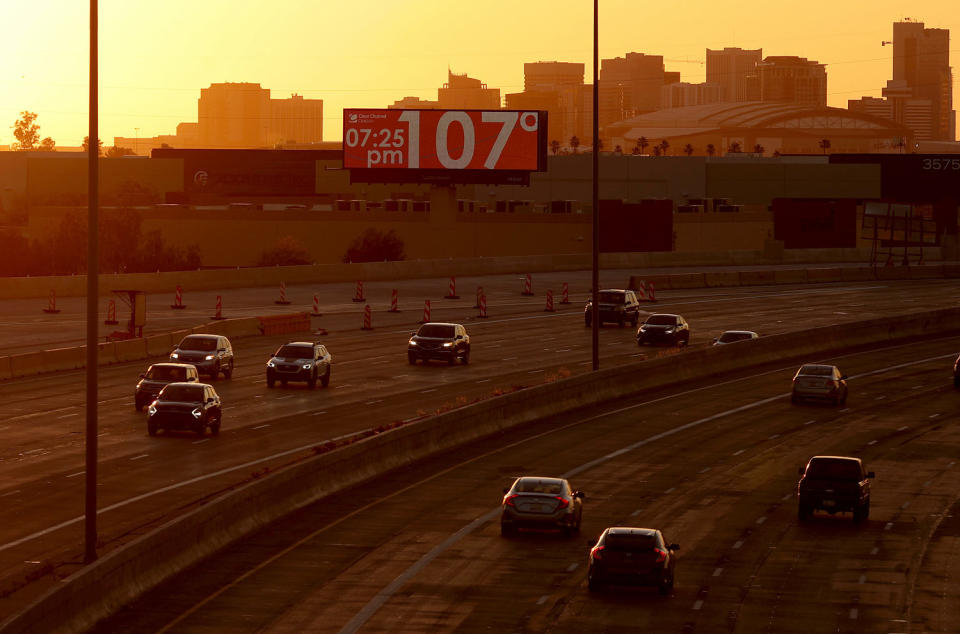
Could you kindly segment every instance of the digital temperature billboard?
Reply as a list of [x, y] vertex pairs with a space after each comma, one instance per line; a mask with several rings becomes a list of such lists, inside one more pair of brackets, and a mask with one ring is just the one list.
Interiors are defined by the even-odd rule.
[[546, 170], [547, 130], [546, 112], [510, 110], [457, 110], [345, 109], [343, 121], [343, 166], [351, 171], [351, 180], [417, 182], [443, 181], [452, 182], [511, 182], [517, 179], [528, 179], [528, 172]]

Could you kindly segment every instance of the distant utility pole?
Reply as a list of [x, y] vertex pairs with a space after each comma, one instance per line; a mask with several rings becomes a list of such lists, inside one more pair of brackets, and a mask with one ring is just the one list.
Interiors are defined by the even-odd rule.
[[96, 529], [97, 507], [96, 487], [97, 481], [97, 422], [98, 328], [98, 274], [99, 264], [98, 241], [98, 193], [99, 171], [98, 96], [98, 0], [90, 0], [89, 106], [88, 181], [88, 238], [86, 320], [86, 427], [85, 512], [85, 562], [90, 563], [97, 559], [97, 533]]

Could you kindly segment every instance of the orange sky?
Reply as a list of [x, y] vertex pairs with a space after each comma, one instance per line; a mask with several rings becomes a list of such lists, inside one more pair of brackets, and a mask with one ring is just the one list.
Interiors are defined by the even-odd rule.
[[[592, 79], [592, 5], [591, 0], [488, 0], [484, 3], [444, 0], [189, 0], [100, 0], [100, 137], [110, 146], [114, 136], [172, 134], [180, 121], [196, 121], [199, 90], [216, 82], [258, 82], [279, 99], [294, 93], [325, 100], [324, 140], [339, 140], [343, 107], [383, 107], [407, 95], [436, 100], [436, 90], [446, 79], [447, 68], [479, 79], [505, 93], [523, 90], [523, 62], [556, 60], [586, 63], [586, 82]], [[960, 34], [959, 0], [920, 0], [907, 4], [890, 0], [777, 2], [750, 0], [671, 0], [658, 3], [641, 0], [601, 0], [600, 57], [614, 57], [632, 51], [665, 56], [667, 70], [681, 71], [683, 81], [703, 82], [705, 48], [762, 48], [764, 55], [797, 55], [828, 64], [828, 105], [845, 107], [848, 98], [877, 95], [891, 74], [892, 47], [881, 47], [881, 41], [892, 37], [892, 22], [906, 17]], [[37, 112], [42, 136], [52, 136], [59, 146], [78, 146], [87, 127], [88, 1], [82, 0], [0, 0], [0, 146], [13, 142], [12, 127], [22, 109]], [[954, 109], [960, 108], [959, 70], [954, 70]], [[956, 68], [960, 45], [951, 45], [951, 61]]]

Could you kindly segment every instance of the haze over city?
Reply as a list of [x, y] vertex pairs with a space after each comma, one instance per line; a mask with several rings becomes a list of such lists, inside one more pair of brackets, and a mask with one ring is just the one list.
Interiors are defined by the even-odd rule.
[[[100, 2], [100, 132], [106, 146], [115, 136], [144, 138], [174, 133], [178, 123], [195, 120], [199, 90], [217, 82], [253, 82], [271, 90], [275, 99], [295, 94], [324, 101], [324, 141], [340, 141], [342, 108], [385, 107], [407, 96], [434, 99], [449, 70], [476, 78], [504, 94], [523, 91], [523, 63], [551, 60], [586, 64], [585, 82], [592, 82], [592, 3], [532, 1], [520, 4], [496, 0], [482, 6], [413, 0], [396, 4], [373, 0], [349, 3], [281, 1], [265, 12], [259, 3], [169, 1], [146, 9], [140, 4], [106, 0]], [[728, 6], [699, 0], [658, 4], [618, 0], [600, 1], [600, 57], [619, 57], [631, 52], [662, 56], [667, 71], [679, 72], [684, 83], [705, 81], [705, 50], [732, 47], [763, 50], [764, 56], [795, 55], [827, 65], [827, 105], [846, 108], [848, 99], [879, 95], [891, 73], [891, 47], [880, 44], [892, 38], [891, 23], [908, 17], [932, 28], [956, 31], [960, 24], [953, 0], [927, 0], [907, 5], [886, 0], [871, 3], [869, 11], [857, 3], [810, 2], [787, 6], [751, 1]], [[66, 0], [42, 0], [31, 3], [4, 3], [0, 18], [8, 27], [0, 47], [0, 146], [13, 143], [12, 126], [21, 111], [37, 112], [41, 137], [52, 137], [60, 147], [78, 147], [87, 131], [88, 4]], [[954, 78], [954, 103], [959, 99]]]

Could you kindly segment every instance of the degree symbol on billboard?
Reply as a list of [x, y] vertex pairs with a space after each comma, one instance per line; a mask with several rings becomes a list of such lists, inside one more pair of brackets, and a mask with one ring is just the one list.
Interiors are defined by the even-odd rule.
[[198, 170], [194, 175], [193, 180], [194, 184], [201, 188], [205, 188], [208, 182], [209, 177], [207, 172], [204, 170]]
[[520, 124], [522, 129], [528, 132], [533, 132], [538, 130], [538, 112], [524, 112], [520, 119]]

